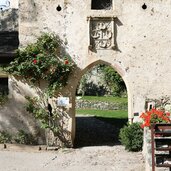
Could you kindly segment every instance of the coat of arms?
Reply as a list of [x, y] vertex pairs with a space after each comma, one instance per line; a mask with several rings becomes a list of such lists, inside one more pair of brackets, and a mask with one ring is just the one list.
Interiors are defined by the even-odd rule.
[[93, 49], [97, 49], [95, 50], [102, 49], [110, 49], [113, 45], [113, 28], [112, 24], [113, 24], [112, 20], [103, 20], [97, 19], [99, 20], [91, 20], [90, 25], [90, 43]]

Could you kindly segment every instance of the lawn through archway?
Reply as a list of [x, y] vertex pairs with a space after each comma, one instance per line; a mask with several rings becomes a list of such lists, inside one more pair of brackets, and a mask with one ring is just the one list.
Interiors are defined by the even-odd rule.
[[[91, 96], [86, 92], [84, 92], [82, 97], [80, 96], [76, 96], [76, 131], [74, 145], [75, 147], [94, 146], [112, 145], [120, 144], [119, 137], [119, 132], [122, 127], [128, 122], [128, 116], [127, 95], [127, 91], [125, 97], [112, 97], [111, 95], [107, 96], [106, 96], [104, 92], [104, 88], [102, 94], [104, 95], [98, 94], [99, 96], [95, 96], [95, 94], [99, 91], [98, 93], [100, 92], [99, 87], [95, 87], [98, 85], [94, 85], [94, 81], [90, 83], [91, 78], [88, 78], [89, 82], [88, 82], [87, 86], [92, 86], [92, 88], [96, 89], [97, 91], [93, 90], [92, 91], [90, 87], [88, 87], [88, 91], [93, 92], [93, 96]], [[104, 103], [115, 104], [116, 106], [112, 110], [110, 105], [109, 109], [100, 109], [103, 108]], [[94, 102], [97, 102], [98, 104], [95, 104], [93, 108], [92, 107]], [[99, 101], [103, 103], [99, 106]], [[82, 104], [78, 104], [80, 100]], [[82, 103], [87, 103], [85, 106]], [[97, 78], [96, 82], [99, 81]], [[79, 107], [82, 105], [82, 107], [81, 108]], [[122, 79], [121, 77], [120, 75], [120, 79]], [[81, 79], [80, 82], [82, 81]], [[88, 97], [87, 94], [89, 95]]]

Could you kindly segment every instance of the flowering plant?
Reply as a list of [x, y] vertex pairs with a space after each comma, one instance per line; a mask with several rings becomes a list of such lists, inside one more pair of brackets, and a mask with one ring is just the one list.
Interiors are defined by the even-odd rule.
[[48, 88], [51, 89], [57, 89], [61, 88], [67, 84], [67, 82], [69, 75], [74, 67], [74, 65], [71, 59], [67, 54], [67, 56], [60, 53], [64, 51], [62, 46], [62, 42], [56, 35], [48, 33], [44, 33], [43, 35], [38, 38], [36, 42], [28, 45], [24, 48], [17, 51], [16, 57], [14, 61], [10, 63], [10, 64], [6, 69], [7, 72], [14, 75], [20, 76], [28, 81], [32, 82], [33, 84], [38, 83], [42, 79], [47, 81], [48, 83]]
[[146, 112], [141, 114], [140, 118], [142, 118], [144, 122], [141, 126], [142, 128], [146, 127], [150, 127], [152, 125], [150, 124], [157, 123], [162, 123], [160, 122], [169, 123], [171, 121], [169, 117], [170, 117], [170, 113], [168, 112], [166, 112], [163, 110], [152, 108], [154, 109], [149, 110], [151, 111], [146, 111]]

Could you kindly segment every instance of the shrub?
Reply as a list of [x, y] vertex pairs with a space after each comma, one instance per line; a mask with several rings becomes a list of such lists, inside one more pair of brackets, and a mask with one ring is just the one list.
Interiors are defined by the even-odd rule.
[[[36, 97], [31, 98], [33, 97], [26, 96], [27, 101], [28, 101], [25, 107], [26, 107], [26, 111], [33, 115], [40, 123], [41, 128], [47, 129], [48, 128], [54, 132], [54, 133], [58, 132], [59, 126], [60, 128], [59, 124], [60, 125], [57, 121], [58, 124], [55, 124], [56, 122], [61, 116], [63, 112], [62, 112], [57, 109], [56, 110], [54, 109], [52, 114], [52, 111], [49, 110], [53, 109], [52, 108], [50, 104], [46, 104], [46, 102], [43, 98], [39, 99]], [[51, 109], [47, 109], [50, 107]], [[42, 103], [43, 101], [43, 105]]]
[[1, 132], [0, 133], [0, 143], [11, 143], [12, 137], [11, 135], [4, 131], [3, 131]]
[[139, 123], [132, 123], [134, 124], [129, 124], [125, 126], [122, 128], [121, 129], [119, 135], [120, 141], [122, 145], [124, 145], [126, 150], [131, 151], [140, 151], [142, 150], [143, 140], [143, 129], [141, 128]]
[[16, 143], [29, 145], [33, 145], [37, 144], [37, 142], [33, 136], [34, 135], [24, 132], [26, 131], [20, 130], [19, 131], [15, 138], [14, 139]]
[[45, 80], [47, 81], [49, 90], [54, 90], [62, 88], [67, 85], [69, 76], [74, 67], [74, 63], [72, 62], [71, 57], [65, 54], [60, 54], [63, 49], [63, 44], [59, 37], [52, 33], [44, 33], [39, 37], [35, 43], [29, 44], [26, 47], [22, 49], [18, 49], [16, 55], [15, 60], [11, 62], [9, 66], [4, 69], [8, 73], [13, 75], [20, 76], [26, 80], [29, 81], [34, 84], [40, 83], [40, 80]]

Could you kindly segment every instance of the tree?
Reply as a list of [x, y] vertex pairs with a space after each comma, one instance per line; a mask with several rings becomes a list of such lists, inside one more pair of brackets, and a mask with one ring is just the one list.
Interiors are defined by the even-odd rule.
[[91, 69], [84, 75], [83, 74], [81, 81], [80, 79], [80, 84], [77, 89], [77, 94], [82, 94], [82, 96], [87, 95], [105, 95], [122, 96], [126, 91], [126, 87], [124, 82], [121, 76], [111, 67], [103, 64], [104, 65], [100, 64], [102, 65], [97, 65], [95, 66]]
[[110, 89], [111, 94], [115, 96], [121, 96], [125, 91], [126, 93], [126, 86], [122, 78], [112, 67], [105, 65], [100, 65], [100, 69], [103, 71], [104, 75], [104, 79], [107, 85]]

